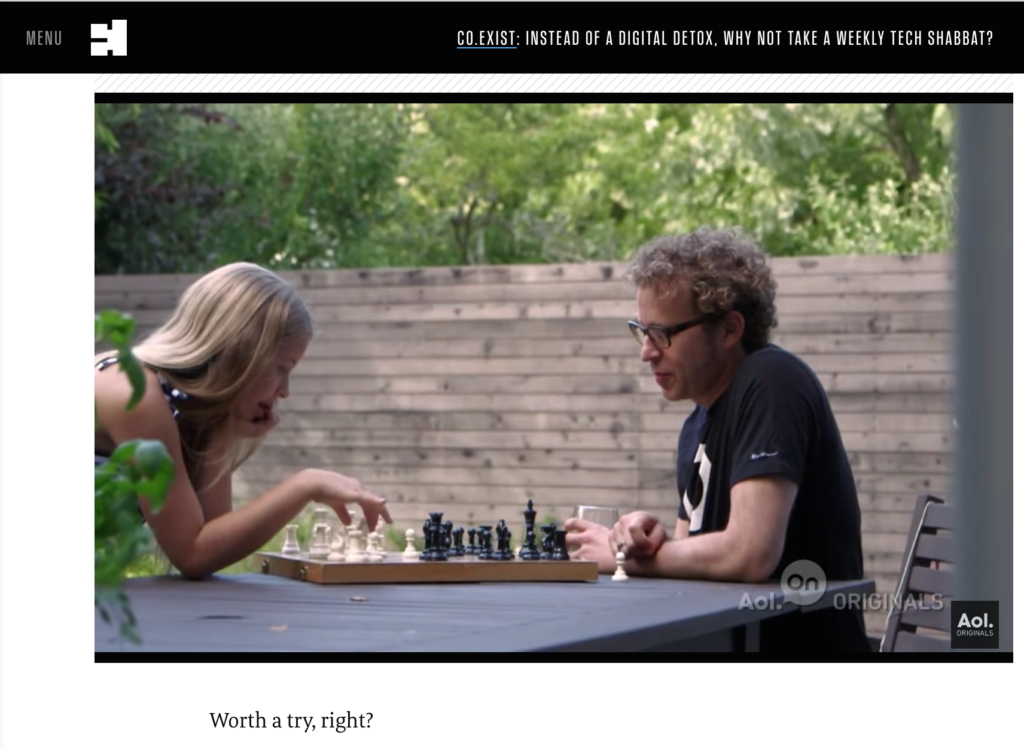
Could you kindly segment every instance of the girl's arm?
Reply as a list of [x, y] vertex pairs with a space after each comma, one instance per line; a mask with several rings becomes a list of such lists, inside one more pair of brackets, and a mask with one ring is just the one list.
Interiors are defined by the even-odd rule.
[[[327, 471], [302, 470], [241, 508], [208, 519], [186, 472], [178, 430], [155, 376], [148, 372], [146, 395], [133, 411], [125, 410], [131, 388], [123, 375], [104, 377], [97, 372], [96, 398], [100, 421], [116, 444], [135, 439], [159, 440], [165, 445], [175, 465], [175, 476], [162, 509], [154, 514], [147, 500], [140, 497], [140, 507], [159, 545], [171, 563], [186, 577], [199, 578], [213, 573], [257, 551], [314, 499], [330, 505], [345, 523], [352, 522], [344, 503], [356, 502], [362, 506], [368, 523], [374, 528], [379, 517], [392, 522], [383, 500], [367, 492], [357, 480]], [[210, 488], [218, 495], [208, 501], [219, 510], [230, 498], [230, 479]]]

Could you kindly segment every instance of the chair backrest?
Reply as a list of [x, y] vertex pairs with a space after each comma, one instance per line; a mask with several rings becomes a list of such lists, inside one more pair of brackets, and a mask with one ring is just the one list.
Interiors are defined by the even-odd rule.
[[933, 652], [950, 650], [951, 611], [950, 603], [954, 590], [954, 580], [951, 565], [955, 563], [954, 532], [954, 509], [939, 498], [931, 495], [921, 495], [918, 499], [908, 535], [904, 564], [887, 621], [886, 631], [881, 643], [880, 652]]

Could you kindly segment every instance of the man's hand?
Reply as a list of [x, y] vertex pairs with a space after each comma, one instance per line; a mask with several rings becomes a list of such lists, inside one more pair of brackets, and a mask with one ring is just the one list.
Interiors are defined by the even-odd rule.
[[653, 556], [667, 539], [667, 534], [662, 524], [654, 517], [647, 513], [641, 512], [633, 512], [619, 519], [611, 532], [609, 540], [610, 550], [613, 556], [618, 551], [624, 552], [628, 558], [639, 559]]
[[565, 524], [567, 547], [577, 546], [578, 548], [570, 551], [570, 559], [583, 559], [597, 562], [601, 573], [609, 574], [615, 571], [616, 565], [610, 539], [611, 530], [595, 523], [577, 518], [571, 518]]

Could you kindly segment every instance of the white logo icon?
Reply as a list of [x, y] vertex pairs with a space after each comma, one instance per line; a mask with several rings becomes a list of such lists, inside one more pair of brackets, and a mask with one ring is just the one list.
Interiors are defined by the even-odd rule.
[[91, 56], [127, 56], [127, 20], [113, 20], [107, 23], [91, 24]]
[[982, 617], [977, 617], [969, 618], [966, 612], [962, 614], [962, 615], [957, 627], [960, 628], [966, 628], [968, 627], [977, 629], [984, 628], [992, 628], [993, 625], [988, 622], [987, 613], [984, 613]]
[[814, 562], [809, 560], [798, 560], [787, 566], [782, 575], [781, 582], [785, 601], [791, 601], [801, 606], [814, 604], [825, 595], [826, 578], [822, 568]]
[[765, 452], [759, 453], [755, 453], [751, 455], [751, 460], [757, 460], [768, 457], [773, 457], [778, 455], [778, 451], [770, 453]]

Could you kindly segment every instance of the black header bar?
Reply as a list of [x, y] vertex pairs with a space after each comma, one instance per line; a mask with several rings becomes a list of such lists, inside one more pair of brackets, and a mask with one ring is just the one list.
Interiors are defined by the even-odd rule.
[[716, 73], [968, 73], [1011, 72], [1020, 56], [1011, 3], [396, 3], [32, 3], [4, 3], [2, 38], [8, 72], [35, 73], [192, 72], [262, 70], [287, 72], [328, 71], [339, 73], [646, 73], [669, 74]]

